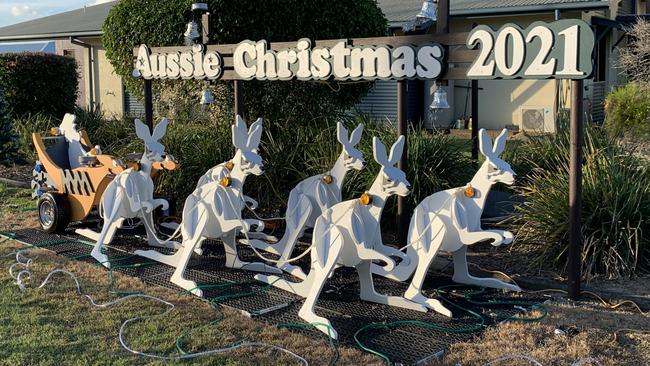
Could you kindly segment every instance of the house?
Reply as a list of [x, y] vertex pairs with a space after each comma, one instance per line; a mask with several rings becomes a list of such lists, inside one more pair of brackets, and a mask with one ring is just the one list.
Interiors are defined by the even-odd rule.
[[[450, 32], [468, 32], [476, 22], [497, 28], [507, 23], [515, 23], [523, 27], [540, 20], [550, 22], [559, 18], [581, 19], [591, 24], [596, 34], [594, 76], [585, 82], [586, 108], [595, 121], [603, 121], [603, 97], [614, 86], [622, 82], [615, 67], [616, 47], [626, 45], [625, 26], [639, 16], [647, 16], [650, 11], [647, 0], [451, 0]], [[81, 106], [100, 105], [107, 113], [122, 114], [127, 113], [142, 114], [142, 105], [125, 91], [121, 78], [115, 74], [103, 48], [101, 39], [103, 22], [116, 2], [110, 2], [0, 28], [0, 43], [51, 40], [55, 41], [56, 53], [76, 58], [80, 66], [80, 102]], [[559, 111], [567, 106], [567, 82], [555, 80], [488, 80], [479, 82], [479, 111], [481, 127], [499, 129], [510, 125], [552, 131]], [[378, 81], [369, 95], [357, 106], [375, 119], [396, 121], [396, 81]], [[409, 106], [408, 119], [415, 123], [423, 122], [426, 127], [433, 127], [433, 119], [428, 107], [431, 103], [436, 86], [434, 82], [409, 81], [407, 95]], [[451, 108], [437, 115], [435, 119], [438, 126], [443, 126], [470, 114], [469, 81], [450, 81], [445, 87]], [[413, 20], [422, 7], [422, 0], [378, 0], [379, 5], [388, 19], [391, 31], [395, 34], [403, 34], [402, 24]], [[434, 26], [419, 32], [435, 32]]]

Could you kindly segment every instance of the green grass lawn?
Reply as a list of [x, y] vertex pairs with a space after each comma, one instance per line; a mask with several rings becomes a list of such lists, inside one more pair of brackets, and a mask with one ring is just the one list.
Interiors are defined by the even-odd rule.
[[[7, 271], [16, 258], [7, 255], [22, 247], [16, 242], [0, 239], [0, 339], [0, 365], [84, 365], [185, 364], [189, 361], [160, 361], [130, 354], [121, 348], [118, 338], [118, 331], [122, 323], [129, 318], [159, 314], [168, 307], [151, 300], [133, 299], [108, 308], [93, 307], [86, 298], [76, 293], [73, 279], [62, 274], [54, 278], [53, 282], [42, 289], [36, 289], [52, 269], [64, 268], [78, 276], [84, 293], [90, 295], [98, 303], [103, 303], [120, 297], [109, 292], [107, 270], [100, 266], [70, 260], [41, 249], [30, 251], [27, 256], [34, 259], [27, 291], [21, 291]], [[196, 352], [225, 347], [243, 339], [262, 342], [284, 347], [306, 358], [310, 364], [326, 364], [335, 355], [326, 337], [312, 339], [272, 326], [268, 326], [232, 311], [221, 312], [195, 297], [180, 294], [170, 290], [146, 285], [139, 280], [116, 273], [114, 289], [146, 293], [174, 303], [177, 307], [165, 316], [131, 323], [125, 333], [127, 344], [135, 350], [167, 356], [177, 356], [176, 339], [186, 333], [182, 346], [186, 352]], [[10, 187], [0, 184], [0, 231], [8, 232], [23, 227], [37, 226], [35, 207], [30, 190]], [[238, 351], [192, 359], [191, 364], [204, 365], [300, 364], [295, 359], [280, 352], [262, 348], [243, 348]], [[340, 347], [340, 364], [349, 364], [356, 360], [370, 364], [380, 364], [379, 360], [354, 348]], [[221, 317], [225, 319], [214, 325], [208, 324]]]
[[[79, 277], [83, 291], [91, 296], [99, 304], [119, 297], [108, 292], [107, 270], [90, 264], [70, 261], [43, 250], [37, 250], [28, 255], [35, 260], [32, 268], [33, 276], [26, 291], [21, 291], [11, 278], [6, 270], [14, 261], [12, 257], [0, 259], [0, 365], [88, 365], [179, 364], [184, 362], [159, 361], [130, 354], [122, 349], [118, 340], [118, 329], [125, 320], [133, 317], [159, 314], [168, 308], [164, 305], [147, 299], [133, 299], [108, 308], [98, 308], [91, 305], [87, 299], [77, 294], [73, 280], [62, 274], [54, 278], [54, 282], [42, 289], [36, 289], [48, 272], [56, 268], [65, 268]], [[288, 348], [308, 359], [311, 364], [326, 364], [334, 354], [326, 339], [309, 339], [273, 326], [267, 326], [232, 311], [220, 312], [194, 297], [183, 296], [170, 290], [143, 285], [139, 280], [116, 274], [116, 289], [127, 291], [140, 291], [173, 302], [177, 307], [165, 316], [131, 323], [125, 333], [127, 344], [136, 350], [163, 355], [179, 355], [175, 345], [178, 337], [189, 332], [181, 344], [187, 352], [196, 352], [228, 346], [243, 339], [264, 342]], [[201, 365], [300, 364], [290, 357], [279, 352], [261, 348], [244, 348], [238, 351], [194, 359], [191, 363]], [[356, 358], [367, 363], [379, 363], [373, 357], [354, 349], [341, 349], [342, 365]], [[5, 242], [0, 247], [3, 254], [10, 252], [18, 246]], [[224, 320], [214, 325], [207, 325], [222, 316]]]
[[[93, 307], [86, 298], [77, 294], [73, 280], [62, 275], [54, 278], [53, 283], [42, 289], [36, 289], [50, 270], [63, 267], [78, 276], [84, 293], [101, 303], [118, 298], [109, 292], [107, 270], [93, 264], [69, 260], [41, 249], [25, 254], [33, 259], [32, 276], [25, 291], [21, 291], [9, 275], [8, 268], [16, 260], [8, 254], [20, 247], [18, 243], [0, 239], [0, 365], [156, 365], [161, 364], [224, 365], [297, 365], [296, 360], [275, 350], [244, 348], [234, 352], [197, 358], [190, 361], [160, 361], [131, 354], [123, 350], [118, 340], [118, 330], [124, 321], [133, 317], [160, 314], [166, 307], [150, 300], [135, 299], [107, 308]], [[601, 365], [650, 365], [650, 316], [632, 311], [611, 310], [596, 303], [577, 305], [561, 300], [548, 303], [549, 316], [540, 323], [505, 323], [492, 327], [471, 342], [453, 344], [442, 360], [433, 360], [431, 365], [481, 365], [507, 354], [528, 354], [546, 365], [569, 365], [578, 359], [590, 356], [596, 357]], [[314, 339], [258, 322], [232, 311], [219, 312], [195, 297], [185, 296], [170, 290], [145, 285], [140, 280], [117, 273], [115, 288], [124, 291], [138, 291], [173, 302], [177, 307], [167, 315], [131, 323], [125, 331], [126, 343], [135, 350], [169, 356], [179, 354], [175, 344], [179, 336], [187, 334], [182, 344], [186, 351], [195, 352], [224, 347], [242, 339], [264, 342], [287, 348], [307, 359], [311, 365], [327, 365], [334, 355], [326, 337]], [[28, 189], [15, 189], [0, 184], [0, 231], [8, 231], [37, 226], [36, 213], [24, 209], [35, 206]], [[382, 365], [381, 360], [354, 347], [339, 347], [339, 365]], [[580, 333], [572, 337], [557, 337], [553, 330], [559, 325], [576, 327]], [[223, 315], [223, 320], [214, 326], [207, 324]], [[522, 365], [521, 361], [499, 363], [499, 365]]]
[[36, 202], [31, 197], [31, 191], [26, 189], [21, 188], [11, 187], [3, 183], [0, 183], [0, 216], [4, 216], [8, 215], [36, 209]]

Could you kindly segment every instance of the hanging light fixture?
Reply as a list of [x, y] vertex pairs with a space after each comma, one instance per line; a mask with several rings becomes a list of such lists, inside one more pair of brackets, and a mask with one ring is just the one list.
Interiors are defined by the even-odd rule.
[[194, 43], [200, 38], [200, 34], [198, 30], [198, 24], [193, 20], [187, 24], [187, 28], [185, 33], [184, 34], [186, 41], [187, 44], [190, 45]]
[[437, 86], [436, 90], [434, 93], [433, 101], [429, 108], [432, 112], [437, 110], [446, 109], [450, 109], [450, 106], [448, 102], [447, 93], [441, 86]]
[[436, 129], [438, 125], [438, 118], [443, 115], [443, 110], [450, 109], [450, 106], [448, 102], [447, 93], [441, 86], [436, 83], [436, 89], [433, 96], [433, 100], [429, 107], [429, 114], [431, 118], [432, 126], [433, 129]]
[[193, 3], [191, 9], [192, 11], [196, 11], [198, 10], [203, 12], [207, 12], [209, 10], [208, 8], [208, 4], [206, 3]]
[[416, 20], [417, 20], [421, 23], [428, 21], [437, 21], [437, 0], [425, 0], [420, 11], [416, 16]]
[[437, 20], [437, 0], [424, 0], [420, 12], [416, 15], [414, 20], [410, 20], [402, 24], [402, 29], [404, 33], [412, 32], [417, 30], [419, 26], [425, 25], [429, 25]]
[[191, 7], [192, 15], [192, 19], [187, 25], [186, 30], [184, 34], [186, 42], [188, 46], [196, 43], [201, 38], [201, 34], [199, 31], [199, 25], [197, 21], [201, 16], [201, 14], [208, 11], [208, 5], [205, 3], [194, 3]]
[[201, 102], [202, 110], [206, 110], [211, 104], [213, 104], [215, 99], [213, 94], [211, 90], [209, 89], [205, 89], [202, 93]]

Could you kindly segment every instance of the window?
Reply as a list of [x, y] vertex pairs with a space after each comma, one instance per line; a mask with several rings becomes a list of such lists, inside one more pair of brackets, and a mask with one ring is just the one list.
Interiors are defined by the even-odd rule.
[[63, 51], [63, 55], [68, 57], [75, 58], [75, 50], [73, 49], [66, 49]]

